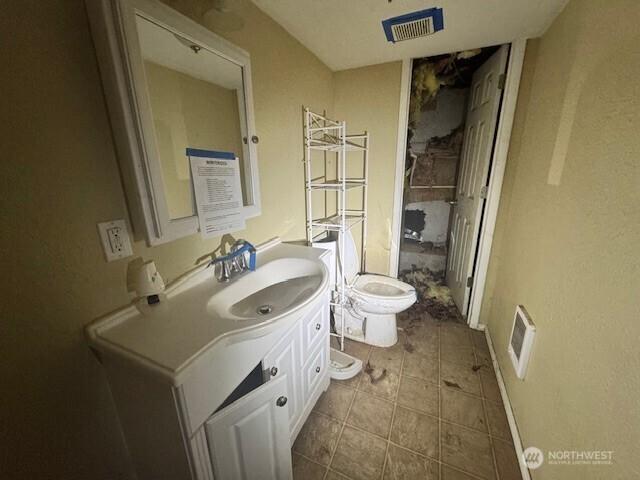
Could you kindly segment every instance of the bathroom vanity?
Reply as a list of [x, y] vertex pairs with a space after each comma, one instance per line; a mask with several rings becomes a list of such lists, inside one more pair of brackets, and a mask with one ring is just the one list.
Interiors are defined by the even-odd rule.
[[[291, 479], [290, 447], [320, 394], [329, 385], [329, 283], [325, 250], [283, 244], [275, 240], [257, 250], [257, 270], [239, 274], [226, 283], [217, 281], [213, 268], [200, 267], [172, 284], [153, 306], [143, 300], [93, 323], [87, 330], [89, 342], [104, 366], [129, 450], [140, 479]], [[189, 154], [194, 148], [212, 151], [238, 162], [242, 195], [241, 218], [253, 218], [261, 213], [257, 153], [258, 138], [254, 122], [250, 58], [248, 53], [157, 0], [86, 0], [86, 4], [133, 226], [153, 246], [198, 233], [200, 224], [193, 199]]]
[[105, 369], [127, 444], [140, 479], [288, 479], [292, 476], [290, 447], [321, 393], [328, 388], [329, 324], [328, 251], [283, 243], [277, 239], [257, 248], [257, 268], [223, 283], [215, 279], [213, 268], [199, 267], [170, 285], [158, 304], [150, 306], [143, 300], [95, 321], [86, 329], [89, 342]]

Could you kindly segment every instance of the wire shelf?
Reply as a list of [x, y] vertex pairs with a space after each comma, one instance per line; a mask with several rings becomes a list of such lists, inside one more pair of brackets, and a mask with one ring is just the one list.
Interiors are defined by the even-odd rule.
[[312, 183], [308, 186], [312, 189], [325, 190], [339, 190], [343, 188], [343, 187], [348, 190], [351, 189], [366, 186], [365, 179], [349, 179], [344, 183], [339, 180], [330, 181], [319, 183]]
[[345, 231], [364, 221], [365, 217], [364, 216], [348, 215], [345, 216], [345, 226], [342, 225], [342, 216], [337, 214], [332, 216], [313, 220], [311, 223], [313, 227], [317, 227], [332, 231], [340, 231], [343, 227]]
[[[320, 139], [311, 138], [308, 142], [307, 146], [313, 150], [330, 151], [335, 151], [340, 150], [343, 145], [343, 143], [339, 142], [334, 142], [326, 140]], [[367, 148], [358, 144], [351, 142], [346, 141], [344, 144], [346, 151], [362, 151]]]
[[[369, 134], [365, 133], [356, 135], [346, 135], [346, 122], [334, 121], [305, 108], [305, 161], [307, 232], [307, 240], [311, 245], [320, 232], [336, 232], [343, 234], [361, 223], [361, 269], [366, 272], [367, 201], [368, 156]], [[340, 333], [330, 333], [340, 339], [340, 348], [344, 351], [345, 311], [347, 302], [345, 276], [339, 274], [332, 292], [330, 304], [340, 321]], [[325, 176], [312, 178], [312, 154], [313, 150], [336, 153], [336, 173], [338, 178], [334, 180], [326, 180], [326, 162], [325, 165]], [[323, 218], [313, 219], [312, 214], [313, 191], [325, 191], [325, 203], [327, 199], [327, 191], [336, 194], [337, 214]], [[347, 176], [347, 154], [351, 151], [363, 152], [362, 177], [352, 178]], [[352, 195], [347, 196], [347, 191], [356, 188], [361, 188], [363, 209], [347, 209], [347, 199], [352, 200]], [[345, 264], [345, 237], [338, 235], [339, 246], [335, 256], [336, 269]], [[316, 161], [321, 158], [327, 162], [327, 155], [316, 156]]]

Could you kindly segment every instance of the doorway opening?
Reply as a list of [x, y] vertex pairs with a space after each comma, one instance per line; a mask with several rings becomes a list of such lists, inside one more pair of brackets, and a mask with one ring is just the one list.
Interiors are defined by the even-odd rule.
[[399, 277], [416, 288], [419, 300], [407, 313], [410, 317], [427, 314], [435, 320], [466, 323], [482, 226], [505, 77], [509, 47], [505, 45], [465, 51], [413, 60], [411, 81], [402, 203], [402, 220], [398, 263]]

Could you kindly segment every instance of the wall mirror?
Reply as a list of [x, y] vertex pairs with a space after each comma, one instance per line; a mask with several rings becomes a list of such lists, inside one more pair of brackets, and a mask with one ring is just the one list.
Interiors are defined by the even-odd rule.
[[159, 244], [198, 232], [198, 225], [187, 148], [233, 152], [240, 163], [244, 218], [260, 215], [260, 201], [257, 162], [257, 137], [254, 127], [250, 59], [246, 52], [156, 0], [86, 0], [110, 114], [134, 230], [143, 233], [150, 245]]

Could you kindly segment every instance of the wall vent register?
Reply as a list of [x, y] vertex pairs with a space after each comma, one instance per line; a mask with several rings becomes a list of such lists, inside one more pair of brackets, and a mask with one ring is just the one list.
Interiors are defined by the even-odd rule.
[[523, 379], [525, 376], [530, 356], [536, 330], [536, 328], [525, 309], [522, 305], [517, 305], [515, 313], [508, 350], [509, 355], [512, 361], [517, 377]]

